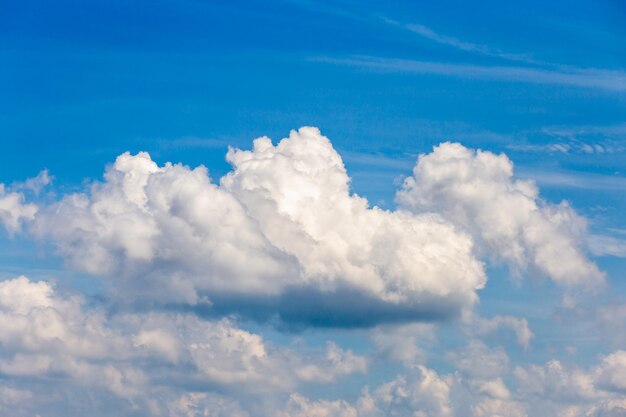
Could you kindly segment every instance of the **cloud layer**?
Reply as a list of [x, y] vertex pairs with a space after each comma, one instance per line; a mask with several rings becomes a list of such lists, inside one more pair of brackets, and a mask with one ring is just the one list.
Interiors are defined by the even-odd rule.
[[[505, 263], [519, 275], [541, 274], [562, 287], [599, 288], [605, 276], [581, 249], [587, 244], [586, 221], [566, 203], [552, 204], [542, 199], [534, 183], [514, 179], [512, 162], [506, 157], [445, 142], [421, 157], [397, 194], [398, 210], [381, 210], [350, 190], [350, 179], [339, 155], [317, 128], [301, 128], [274, 145], [266, 136], [255, 140], [251, 150], [230, 149], [226, 157], [233, 169], [216, 183], [210, 178], [207, 168], [155, 163], [147, 153], [122, 154], [106, 169], [103, 181], [93, 181], [85, 192], [38, 198], [51, 179], [45, 170], [35, 179], [0, 190], [0, 222], [11, 236], [20, 233], [53, 245], [71, 269], [102, 278], [105, 290], [96, 297], [81, 296], [52, 281], [15, 277], [0, 281], [0, 413], [10, 409], [15, 416], [118, 415], [128, 416], [343, 417], [524, 417], [545, 414], [567, 417], [622, 416], [626, 411], [626, 351], [608, 351], [583, 368], [556, 357], [544, 363], [514, 363], [508, 352], [514, 348], [522, 355], [532, 351], [535, 335], [527, 318], [506, 314], [482, 317], [474, 307], [486, 282], [484, 263]], [[351, 335], [369, 340], [355, 349], [342, 338], [324, 339], [313, 333], [311, 345], [283, 330], [317, 328], [336, 336], [337, 327], [357, 327]], [[461, 344], [447, 349], [438, 338], [438, 324], [447, 318]], [[492, 344], [490, 336], [504, 329], [513, 332], [512, 343]], [[595, 313], [606, 324], [621, 311], [621, 306]], [[276, 343], [262, 333], [268, 329], [278, 334]], [[380, 373], [381, 362], [395, 371]]]

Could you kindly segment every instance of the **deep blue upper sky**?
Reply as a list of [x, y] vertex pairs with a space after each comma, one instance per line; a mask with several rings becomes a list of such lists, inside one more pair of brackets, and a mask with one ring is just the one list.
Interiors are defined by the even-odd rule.
[[[4, 3], [0, 16], [0, 77], [2, 84], [0, 135], [5, 144], [0, 163], [4, 168], [0, 181], [9, 182], [32, 175], [45, 166], [55, 175], [58, 184], [77, 183], [84, 176], [98, 176], [103, 165], [124, 150], [148, 150], [158, 159], [208, 164], [214, 171], [222, 161], [226, 144], [246, 145], [255, 136], [283, 137], [290, 129], [305, 125], [318, 125], [340, 150], [350, 152], [344, 156], [359, 189], [360, 170], [372, 173], [382, 167], [357, 166], [357, 154], [388, 155], [406, 160], [406, 167], [396, 171], [406, 174], [414, 156], [442, 140], [458, 140], [468, 145], [515, 154], [510, 145], [559, 143], [573, 141], [607, 144], [623, 139], [626, 108], [625, 54], [626, 9], [620, 1], [532, 2], [483, 2], [479, 5], [458, 1], [424, 3], [402, 2], [377, 3], [286, 1], [251, 2], [239, 1], [130, 2], [32, 1]], [[516, 162], [607, 174], [621, 173], [622, 155], [543, 154], [548, 160], [537, 161], [537, 152], [512, 155]], [[366, 64], [373, 59], [417, 61], [442, 64], [443, 69], [408, 71], [409, 64], [387, 63], [388, 68], [372, 68]], [[497, 69], [485, 75], [470, 75], [474, 71], [458, 65]], [[561, 81], [564, 72], [579, 71], [573, 86]], [[526, 76], [510, 75], [510, 68], [544, 71]], [[374, 190], [357, 190], [378, 198]], [[595, 132], [578, 132], [585, 127]]]

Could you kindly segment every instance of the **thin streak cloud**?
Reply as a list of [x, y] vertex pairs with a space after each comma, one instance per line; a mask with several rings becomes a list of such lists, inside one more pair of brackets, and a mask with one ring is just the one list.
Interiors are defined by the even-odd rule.
[[469, 64], [459, 64], [368, 56], [356, 55], [342, 58], [330, 57], [311, 57], [310, 61], [346, 66], [377, 71], [416, 74], [428, 74], [449, 76], [461, 78], [530, 83], [535, 84], [558, 85], [598, 89], [615, 92], [626, 92], [626, 75], [623, 71], [596, 69], [591, 68], [585, 69], [572, 68], [557, 70], [552, 70], [522, 67], [518, 66], [492, 66]]
[[556, 170], [541, 170], [519, 167], [517, 172], [521, 178], [534, 180], [539, 184], [543, 186], [550, 186], [594, 190], [617, 191], [626, 190], [626, 178], [621, 176], [614, 176], [589, 173], [577, 173], [568, 171]]
[[425, 25], [412, 23], [406, 24], [398, 22], [392, 19], [382, 18], [383, 21], [391, 25], [399, 26], [413, 33], [440, 44], [449, 46], [466, 52], [477, 53], [481, 55], [500, 58], [511, 61], [523, 62], [533, 64], [545, 64], [535, 60], [528, 54], [521, 54], [507, 53], [500, 50], [492, 48], [488, 46], [465, 41], [461, 40], [457, 38], [440, 34]]

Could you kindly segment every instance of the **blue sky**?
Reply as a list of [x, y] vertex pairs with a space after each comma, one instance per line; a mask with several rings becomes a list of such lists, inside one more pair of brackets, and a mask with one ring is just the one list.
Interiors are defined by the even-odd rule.
[[[0, 341], [0, 410], [15, 403], [22, 415], [74, 415], [108, 401], [118, 415], [226, 415], [319, 415], [533, 416], [538, 409], [565, 416], [622, 416], [626, 411], [626, 327], [626, 260], [626, 7], [619, 1], [433, 2], [219, 1], [89, 2], [4, 2], [0, 8], [0, 225], [0, 284], [33, 302], [53, 281], [55, 301], [43, 303], [75, 326], [58, 335], [48, 328], [27, 341], [28, 327]], [[428, 282], [413, 261], [397, 283], [385, 281], [407, 257], [428, 253], [419, 236], [401, 234], [419, 228], [431, 241], [469, 238], [473, 246], [469, 254], [451, 244], [442, 251], [468, 270], [474, 257], [484, 268], [487, 284], [479, 289], [479, 276], [447, 281], [442, 261], [433, 254], [432, 270], [445, 275]], [[265, 342], [268, 362], [252, 364], [218, 350], [207, 355], [232, 367], [220, 368], [190, 352], [201, 333]], [[369, 254], [386, 290], [412, 301], [402, 306], [364, 285], [366, 273], [352, 277], [360, 249], [370, 244], [380, 249]], [[349, 192], [367, 198], [370, 207], [345, 218], [346, 229], [329, 225], [358, 200], [340, 190], [346, 174], [314, 165], [333, 158], [339, 154], [350, 179]], [[97, 346], [110, 331], [121, 356], [84, 353], [69, 335], [79, 335]], [[253, 139], [267, 135], [276, 142], [303, 126], [316, 126], [322, 133], [303, 130], [279, 147], [225, 155], [230, 148], [250, 150]], [[49, 359], [49, 367], [26, 371], [17, 365], [19, 354]], [[102, 363], [122, 374], [120, 386], [98, 383]], [[210, 230], [203, 244], [179, 231], [178, 216], [190, 227]], [[151, 188], [137, 201], [126, 182], [145, 175]], [[4, 321], [33, 316], [1, 299]], [[326, 246], [298, 250], [305, 238], [286, 238], [292, 227]], [[256, 378], [269, 380], [268, 371], [288, 381], [263, 390]], [[426, 293], [407, 295], [397, 288], [417, 282]], [[198, 180], [200, 164], [207, 168], [215, 188]], [[120, 154], [148, 152], [155, 168], [139, 156], [115, 160]], [[220, 375], [244, 375], [240, 390]], [[178, 327], [190, 330], [172, 343], [167, 332]], [[435, 298], [436, 281], [449, 285], [446, 297]], [[58, 381], [58, 392], [47, 394], [41, 388], [50, 380]], [[432, 150], [442, 142], [460, 142], [465, 150], [444, 147]], [[363, 231], [380, 220], [384, 226], [371, 236]], [[534, 181], [540, 196], [527, 193], [526, 180]], [[161, 191], [169, 203], [167, 216], [160, 211]], [[318, 176], [298, 178], [302, 164]], [[79, 326], [97, 321], [97, 336]], [[186, 368], [198, 373], [189, 381], [180, 376]], [[377, 254], [392, 245], [397, 251], [379, 259]], [[384, 386], [395, 393], [394, 401], [385, 402]], [[445, 181], [436, 174], [445, 167], [453, 172]], [[339, 275], [316, 269], [335, 264]], [[261, 195], [252, 191], [269, 184], [275, 187]], [[295, 275], [299, 284], [275, 284]], [[190, 168], [166, 167], [165, 162], [181, 163]], [[296, 225], [280, 223], [285, 212]], [[78, 402], [74, 391], [91, 399]], [[510, 161], [497, 166], [500, 153]], [[341, 245], [328, 237], [341, 234]]]

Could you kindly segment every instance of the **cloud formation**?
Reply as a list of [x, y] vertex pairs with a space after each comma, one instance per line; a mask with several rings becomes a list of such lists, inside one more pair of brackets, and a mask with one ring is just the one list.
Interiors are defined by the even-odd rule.
[[[45, 415], [49, 417], [81, 414], [142, 416], [419, 417], [525, 417], [549, 410], [552, 415], [579, 417], [619, 416], [625, 409], [626, 352], [618, 349], [583, 369], [554, 358], [545, 364], [513, 364], [505, 346], [487, 337], [506, 328], [514, 333], [520, 355], [529, 352], [534, 335], [525, 317], [502, 314], [482, 318], [473, 308], [486, 281], [482, 260], [506, 263], [519, 274], [541, 273], [563, 287], [600, 287], [605, 276], [582, 250], [587, 239], [586, 222], [567, 203], [551, 204], [541, 199], [535, 183], [514, 179], [512, 162], [506, 157], [445, 142], [420, 158], [397, 194], [398, 210], [381, 210], [350, 190], [350, 179], [339, 155], [317, 128], [301, 128], [276, 144], [264, 137], [255, 140], [251, 150], [230, 149], [226, 157], [233, 169], [215, 184], [204, 167], [191, 168], [180, 164], [157, 165], [147, 153], [122, 154], [105, 171], [104, 180], [91, 183], [88, 190], [34, 205], [19, 191], [35, 197], [50, 180], [46, 171], [28, 184], [10, 190], [0, 188], [2, 222], [11, 234], [24, 229], [37, 239], [52, 243], [73, 269], [101, 277], [106, 291], [93, 299], [60, 290], [50, 281], [36, 281], [23, 276], [0, 281], [0, 411], [17, 407], [16, 416]], [[368, 349], [344, 348], [338, 341], [318, 339], [312, 347], [292, 337], [292, 344], [272, 342], [254, 327], [269, 320], [272, 331], [308, 327], [367, 327], [355, 331], [372, 342]], [[463, 318], [452, 325], [464, 346], [439, 350], [438, 320], [456, 316]], [[351, 395], [310, 395], [318, 389], [341, 393], [345, 380], [360, 381]], [[397, 372], [377, 376], [380, 361], [392, 361]], [[599, 315], [617, 317], [622, 308], [618, 306]], [[428, 362], [446, 363], [443, 372]]]
[[0, 224], [11, 234], [17, 232], [25, 221], [32, 220], [37, 210], [37, 206], [26, 202], [23, 194], [19, 192], [7, 190], [4, 184], [0, 184]]
[[626, 91], [626, 73], [619, 70], [583, 68], [577, 68], [558, 66], [554, 68], [531, 67], [525, 66], [500, 66], [414, 60], [390, 58], [377, 56], [356, 55], [347, 57], [313, 57], [310, 61], [367, 69], [376, 71], [412, 74], [429, 74], [469, 79], [551, 85], [555, 85], [602, 90], [619, 94]]
[[[100, 396], [111, 395], [120, 411], [135, 407], [144, 415], [164, 415], [151, 410], [155, 404], [165, 408], [164, 401], [176, 410], [207, 400], [207, 394], [188, 392], [190, 386], [225, 392], [235, 390], [254, 398], [271, 393], [293, 390], [299, 383], [327, 384], [354, 373], [363, 373], [367, 368], [367, 359], [329, 342], [325, 353], [309, 350], [299, 351], [266, 343], [260, 335], [238, 328], [233, 320], [225, 319], [208, 321], [189, 314], [155, 312], [108, 315], [99, 307], [90, 306], [79, 296], [61, 296], [50, 282], [42, 281], [36, 282], [23, 276], [0, 282], [0, 374], [18, 381], [57, 381], [59, 390], [48, 385], [49, 397], [66, 395], [68, 390], [85, 389]], [[15, 398], [30, 396], [26, 391], [5, 386], [0, 392], [7, 404]], [[78, 406], [73, 400], [67, 404], [66, 411]], [[225, 408], [234, 407], [227, 402]], [[36, 382], [32, 387], [41, 388]]]
[[41, 210], [31, 228], [36, 235], [52, 241], [75, 268], [110, 279], [118, 298], [198, 307], [205, 312], [275, 317], [289, 323], [326, 326], [347, 325], [361, 326], [381, 322], [449, 317], [477, 301], [476, 291], [484, 286], [485, 276], [481, 262], [474, 258], [471, 238], [434, 213], [410, 214], [404, 211], [387, 211], [368, 206], [368, 201], [350, 192], [348, 176], [341, 159], [328, 140], [315, 128], [302, 128], [273, 146], [269, 138], [257, 138], [251, 151], [231, 149], [226, 157], [234, 169], [217, 185], [211, 182], [206, 168], [167, 164], [159, 168], [146, 153], [120, 155], [105, 173], [105, 182], [95, 183], [87, 193], [67, 195], [58, 202]]
[[413, 212], [436, 211], [458, 227], [474, 236], [478, 247], [484, 256], [490, 256], [506, 262], [515, 269], [524, 270], [531, 268], [542, 273], [560, 285], [585, 285], [591, 288], [602, 284], [605, 275], [588, 259], [581, 248], [586, 235], [586, 221], [573, 210], [567, 202], [551, 204], [541, 199], [537, 188], [533, 182], [513, 179], [513, 163], [503, 154], [498, 155], [487, 151], [474, 151], [456, 143], [444, 143], [434, 148], [433, 153], [421, 155], [413, 171], [413, 176], [406, 179], [402, 189], [396, 194], [399, 206]]

